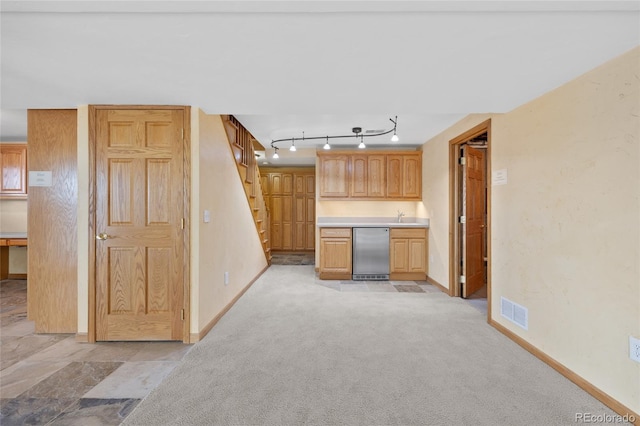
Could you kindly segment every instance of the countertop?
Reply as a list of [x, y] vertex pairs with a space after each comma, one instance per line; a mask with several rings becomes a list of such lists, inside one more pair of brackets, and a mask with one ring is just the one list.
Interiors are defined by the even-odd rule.
[[27, 237], [27, 233], [25, 232], [1, 232], [0, 235], [0, 239], [26, 239]]
[[317, 228], [342, 227], [373, 227], [408, 228], [429, 228], [429, 219], [419, 218], [403, 217], [401, 222], [398, 222], [396, 217], [392, 218], [388, 217], [318, 217], [317, 222]]

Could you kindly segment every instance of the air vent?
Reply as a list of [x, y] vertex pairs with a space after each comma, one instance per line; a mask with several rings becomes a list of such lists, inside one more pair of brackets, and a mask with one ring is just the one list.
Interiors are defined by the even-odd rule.
[[501, 297], [501, 315], [524, 329], [528, 331], [528, 309], [522, 306], [503, 297]]
[[381, 133], [385, 132], [384, 128], [383, 130], [367, 130], [366, 129], [365, 134], [374, 134]]
[[389, 280], [389, 275], [379, 274], [355, 274], [353, 275], [352, 276], [352, 280], [357, 281], [371, 280], [380, 281]]

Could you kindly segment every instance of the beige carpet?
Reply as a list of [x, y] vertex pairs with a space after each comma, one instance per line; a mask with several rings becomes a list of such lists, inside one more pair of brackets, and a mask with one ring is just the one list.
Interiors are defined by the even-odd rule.
[[317, 284], [312, 266], [272, 266], [237, 303], [202, 341], [194, 346], [168, 378], [135, 408], [123, 424], [132, 425], [540, 425], [574, 425], [576, 413], [615, 414], [606, 407], [488, 325], [481, 313], [460, 299], [450, 298], [442, 293], [342, 292]]

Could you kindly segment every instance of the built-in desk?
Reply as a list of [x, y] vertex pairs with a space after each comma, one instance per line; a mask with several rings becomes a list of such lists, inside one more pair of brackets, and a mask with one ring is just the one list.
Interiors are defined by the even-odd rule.
[[0, 281], [9, 278], [9, 249], [11, 246], [24, 247], [28, 247], [27, 233], [0, 233]]

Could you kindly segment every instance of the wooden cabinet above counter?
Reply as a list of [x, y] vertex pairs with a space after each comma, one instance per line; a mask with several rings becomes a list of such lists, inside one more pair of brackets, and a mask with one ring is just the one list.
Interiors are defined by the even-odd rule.
[[319, 190], [319, 200], [422, 200], [422, 151], [376, 151], [368, 153], [359, 151], [340, 151], [330, 153], [318, 152], [319, 164], [318, 168]]

